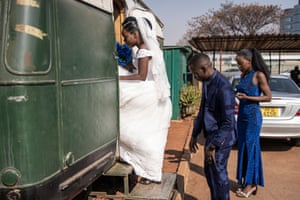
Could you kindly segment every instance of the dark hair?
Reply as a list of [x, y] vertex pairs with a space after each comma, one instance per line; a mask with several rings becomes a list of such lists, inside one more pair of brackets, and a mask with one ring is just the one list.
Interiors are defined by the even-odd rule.
[[[127, 17], [123, 22], [122, 25], [123, 29], [124, 29], [129, 32], [131, 33], [138, 32], [139, 32], [139, 28], [138, 26], [137, 19], [135, 17], [131, 16]], [[146, 18], [143, 18], [147, 23], [149, 25], [150, 29], [152, 29], [152, 25], [150, 21]]]
[[129, 17], [128, 17], [123, 21], [122, 25], [123, 29], [124, 29], [129, 32], [131, 33], [138, 32], [139, 32], [139, 30], [136, 18], [131, 16]]
[[193, 54], [188, 60], [188, 66], [191, 67], [189, 66], [193, 65], [200, 60], [204, 61], [208, 61], [206, 62], [210, 63], [210, 59], [209, 56], [203, 53], [195, 53], [197, 54]]
[[250, 60], [252, 64], [252, 66], [254, 70], [263, 72], [265, 75], [268, 82], [270, 78], [270, 73], [269, 68], [265, 62], [260, 52], [255, 48], [245, 48], [247, 49], [242, 49], [236, 53], [238, 57], [239, 56], [242, 56], [248, 60]]

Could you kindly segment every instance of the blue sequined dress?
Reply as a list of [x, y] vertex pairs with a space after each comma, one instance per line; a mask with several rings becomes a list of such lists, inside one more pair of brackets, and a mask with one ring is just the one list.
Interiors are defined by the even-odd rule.
[[[261, 156], [260, 141], [260, 134], [262, 122], [262, 116], [259, 103], [247, 100], [240, 100], [239, 107], [237, 124], [238, 132], [238, 158], [237, 177], [238, 183], [244, 186], [251, 184], [259, 185], [264, 187], [264, 182], [262, 162]], [[261, 92], [258, 86], [253, 83], [253, 77], [256, 71], [252, 70], [248, 74], [241, 78], [240, 82], [237, 87], [237, 92], [244, 93], [250, 96], [259, 96]]]

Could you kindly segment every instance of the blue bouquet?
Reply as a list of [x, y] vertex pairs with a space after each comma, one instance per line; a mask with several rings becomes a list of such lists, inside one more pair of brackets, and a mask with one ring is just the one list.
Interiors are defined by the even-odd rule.
[[118, 42], [116, 43], [117, 59], [119, 65], [125, 67], [130, 63], [132, 62], [132, 49], [127, 46], [126, 44], [122, 45]]

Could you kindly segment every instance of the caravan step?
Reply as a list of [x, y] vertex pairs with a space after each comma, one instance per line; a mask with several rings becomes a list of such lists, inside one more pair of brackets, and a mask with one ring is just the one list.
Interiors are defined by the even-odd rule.
[[129, 178], [128, 178], [131, 173], [132, 175], [133, 170], [132, 166], [128, 165], [129, 164], [117, 162], [107, 171], [102, 175], [107, 176], [119, 176], [123, 177], [124, 193], [125, 195], [129, 194]]
[[162, 179], [161, 184], [152, 183], [148, 185], [144, 185], [139, 183], [136, 185], [128, 196], [132, 199], [138, 199], [157, 200], [166, 200], [170, 199], [170, 194], [172, 194], [174, 189], [174, 187], [176, 180], [176, 174], [174, 173], [168, 173], [164, 172], [163, 175]]
[[125, 163], [117, 162], [107, 171], [103, 173], [105, 174], [102, 175], [111, 176], [125, 176], [130, 174], [134, 171], [133, 170], [132, 166], [129, 165]]

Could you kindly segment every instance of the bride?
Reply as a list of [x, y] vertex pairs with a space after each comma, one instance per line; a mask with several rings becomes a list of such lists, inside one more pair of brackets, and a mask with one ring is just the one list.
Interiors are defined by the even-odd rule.
[[164, 151], [167, 138], [168, 130], [170, 123], [171, 114], [170, 87], [166, 74], [164, 61], [162, 52], [157, 41], [155, 32], [149, 19], [145, 18], [136, 18], [131, 16], [126, 18], [122, 24], [122, 33], [125, 42], [130, 48], [137, 47], [137, 51], [133, 57], [133, 63], [135, 71], [126, 75], [120, 75], [119, 79], [120, 95], [120, 155], [121, 159], [132, 165], [136, 174], [141, 177], [140, 182], [144, 184], [157, 183], [161, 182]]

